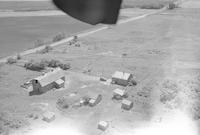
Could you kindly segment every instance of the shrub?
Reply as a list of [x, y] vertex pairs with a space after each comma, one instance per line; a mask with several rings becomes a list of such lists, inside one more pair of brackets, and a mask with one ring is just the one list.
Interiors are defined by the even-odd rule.
[[48, 46], [44, 46], [46, 47], [40, 51], [38, 51], [42, 54], [44, 54], [49, 52], [54, 49], [52, 47], [47, 45]]
[[66, 99], [67, 98], [61, 97], [63, 98], [59, 98], [56, 103], [58, 107], [62, 109], [66, 109], [69, 108], [69, 105]]
[[43, 46], [45, 43], [43, 40], [36, 40], [34, 43], [35, 47]]
[[7, 63], [9, 64], [12, 64], [17, 63], [17, 59], [11, 57], [7, 59]]
[[64, 70], [67, 70], [71, 68], [70, 64], [68, 63], [62, 63], [58, 60], [55, 60], [53, 59], [48, 62], [48, 67], [50, 67], [54, 68], [59, 67]]
[[45, 67], [46, 63], [44, 61], [38, 62], [40, 63], [36, 62], [35, 62], [31, 60], [32, 61], [30, 61], [26, 63], [25, 63], [24, 67], [27, 69], [35, 71], [40, 71], [45, 69]]
[[71, 68], [70, 64], [68, 63], [66, 64], [60, 64], [59, 67], [64, 70], [67, 70]]
[[68, 63], [62, 63], [58, 60], [55, 60], [53, 59], [49, 61], [47, 60], [42, 60], [39, 62], [35, 62], [32, 60], [26, 63], [25, 63], [24, 67], [27, 69], [35, 71], [40, 71], [45, 69], [45, 67], [50, 67], [54, 68], [59, 67], [64, 70], [67, 70], [71, 68], [70, 64]]
[[53, 38], [53, 42], [61, 41], [62, 39], [66, 38], [66, 35], [64, 33], [60, 33], [62, 34], [59, 34], [54, 37]]
[[60, 61], [52, 59], [52, 61], [51, 59], [48, 63], [48, 67], [51, 67], [53, 68], [60, 67], [58, 66], [62, 64]]
[[176, 3], [172, 2], [170, 2], [168, 6], [168, 9], [172, 10], [173, 9], [177, 8], [178, 6]]

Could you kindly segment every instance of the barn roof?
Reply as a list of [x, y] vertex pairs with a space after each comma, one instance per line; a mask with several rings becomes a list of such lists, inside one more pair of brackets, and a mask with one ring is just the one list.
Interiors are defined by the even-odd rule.
[[112, 76], [112, 78], [116, 78], [124, 80], [128, 80], [131, 75], [130, 73], [120, 72], [121, 71], [116, 71]]
[[45, 74], [34, 79], [32, 80], [37, 80], [40, 84], [42, 87], [47, 85], [55, 81], [56, 81], [65, 76], [63, 70], [59, 68], [57, 68]]

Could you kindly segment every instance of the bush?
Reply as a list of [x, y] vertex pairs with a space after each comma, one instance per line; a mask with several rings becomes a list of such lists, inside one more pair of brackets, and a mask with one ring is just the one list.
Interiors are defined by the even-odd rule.
[[58, 60], [53, 60], [53, 59], [48, 62], [48, 67], [50, 67], [54, 68], [59, 67], [64, 70], [67, 70], [71, 68], [70, 64], [68, 63], [62, 63]]
[[66, 35], [63, 33], [57, 35], [54, 37], [53, 36], [53, 41], [51, 42], [56, 42], [60, 41], [65, 38], [66, 38]]
[[69, 108], [69, 105], [67, 101], [64, 97], [60, 98], [59, 98], [56, 103], [58, 107], [62, 109], [66, 109]]
[[173, 9], [177, 8], [178, 7], [176, 3], [172, 2], [170, 2], [168, 6], [168, 9], [172, 10]]
[[62, 64], [60, 61], [52, 59], [52, 61], [51, 59], [48, 63], [48, 67], [51, 67], [53, 68], [60, 67], [58, 66]]
[[39, 71], [44, 70], [46, 66], [45, 67], [46, 63], [44, 61], [38, 62], [40, 63], [36, 62], [35, 62], [31, 60], [32, 61], [30, 61], [26, 63], [25, 63], [24, 67], [27, 69], [35, 71]]
[[17, 59], [11, 57], [7, 59], [7, 63], [9, 64], [12, 64], [17, 63]]
[[64, 70], [67, 70], [71, 68], [70, 64], [68, 63], [66, 64], [60, 64], [59, 67]]
[[25, 63], [24, 67], [27, 69], [35, 71], [40, 71], [45, 69], [45, 67], [50, 67], [55, 68], [59, 67], [64, 70], [67, 70], [71, 68], [70, 64], [68, 63], [62, 63], [58, 60], [55, 60], [53, 59], [49, 61], [45, 60], [41, 60], [40, 62], [35, 62], [32, 60], [26, 63]]
[[44, 54], [49, 52], [54, 49], [50, 46], [45, 46], [45, 48], [40, 51], [38, 51], [42, 54]]

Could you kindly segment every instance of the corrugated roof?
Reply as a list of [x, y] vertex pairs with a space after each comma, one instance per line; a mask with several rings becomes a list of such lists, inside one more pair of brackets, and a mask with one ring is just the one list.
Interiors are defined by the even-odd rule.
[[118, 78], [124, 80], [128, 80], [131, 75], [130, 73], [120, 72], [121, 71], [116, 71], [112, 76], [112, 78]]
[[114, 94], [119, 94], [117, 95], [123, 96], [125, 94], [125, 90], [122, 90], [117, 88], [117, 89], [114, 90]]
[[34, 79], [35, 80], [36, 80], [40, 83], [42, 87], [47, 85], [55, 81], [56, 81], [65, 76], [63, 70], [59, 68], [57, 68], [45, 74]]

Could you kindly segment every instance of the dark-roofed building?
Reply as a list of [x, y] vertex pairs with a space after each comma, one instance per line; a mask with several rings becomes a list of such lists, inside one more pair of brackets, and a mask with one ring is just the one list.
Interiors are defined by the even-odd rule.
[[124, 86], [127, 86], [133, 77], [133, 75], [129, 73], [122, 72], [116, 71], [112, 76], [112, 83]]
[[33, 89], [34, 90], [29, 93], [31, 95], [35, 94], [39, 94], [44, 93], [54, 88], [60, 88], [64, 87], [65, 83], [65, 75], [62, 69], [58, 68], [57, 68], [53, 70], [52, 70], [49, 72], [43, 75], [33, 79], [31, 82], [32, 82]]

